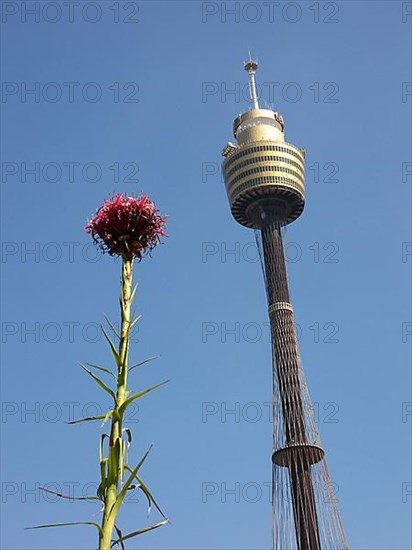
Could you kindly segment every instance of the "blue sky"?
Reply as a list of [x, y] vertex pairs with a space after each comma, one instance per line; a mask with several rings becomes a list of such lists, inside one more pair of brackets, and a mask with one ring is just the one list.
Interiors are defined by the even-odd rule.
[[[83, 360], [107, 365], [111, 356], [95, 329], [105, 315], [118, 320], [119, 264], [107, 256], [99, 257], [84, 232], [85, 221], [111, 192], [148, 193], [168, 217], [168, 240], [134, 270], [140, 286], [135, 304], [142, 318], [132, 354], [136, 360], [158, 354], [162, 357], [134, 374], [130, 387], [137, 390], [171, 377], [172, 383], [140, 402], [129, 421], [135, 436], [132, 460], [136, 462], [153, 441], [154, 451], [144, 470], [144, 478], [171, 519], [172, 525], [130, 542], [129, 549], [268, 549], [271, 507], [269, 500], [271, 426], [267, 404], [271, 399], [270, 347], [263, 280], [253, 245], [254, 234], [232, 220], [220, 174], [220, 151], [231, 135], [232, 118], [248, 108], [243, 65], [249, 48], [261, 64], [257, 76], [262, 94], [286, 119], [286, 139], [307, 149], [307, 204], [303, 216], [286, 231], [290, 281], [305, 371], [350, 547], [359, 550], [411, 548], [411, 409], [410, 334], [411, 212], [410, 137], [411, 93], [410, 89], [411, 2], [102, 2], [2, 2], [2, 381], [2, 549], [80, 549], [96, 547], [95, 531], [85, 527], [25, 532], [24, 526], [59, 521], [88, 521], [97, 511], [93, 505], [51, 501], [34, 490], [40, 485], [86, 493], [98, 477], [99, 424], [68, 426], [64, 421], [108, 407], [107, 400], [76, 365]], [[144, 501], [134, 494], [122, 513], [124, 532], [147, 524]]]

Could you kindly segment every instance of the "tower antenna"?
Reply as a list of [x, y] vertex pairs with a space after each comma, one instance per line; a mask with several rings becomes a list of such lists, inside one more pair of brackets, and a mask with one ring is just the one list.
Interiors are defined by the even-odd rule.
[[249, 59], [246, 63], [244, 67], [245, 71], [247, 71], [249, 75], [249, 86], [250, 98], [252, 105], [252, 109], [259, 109], [258, 99], [257, 94], [256, 87], [255, 74], [258, 67], [258, 63], [251, 58], [250, 51], [249, 53]]

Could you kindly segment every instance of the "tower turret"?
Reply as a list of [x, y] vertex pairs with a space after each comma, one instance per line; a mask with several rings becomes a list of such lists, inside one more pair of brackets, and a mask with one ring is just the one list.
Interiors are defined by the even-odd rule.
[[225, 158], [223, 162], [223, 171], [226, 188], [233, 216], [241, 224], [247, 227], [258, 229], [275, 220], [281, 225], [285, 225], [297, 219], [303, 211], [305, 199], [304, 178], [304, 151], [284, 140], [284, 121], [280, 114], [270, 109], [263, 109], [259, 107], [255, 78], [258, 63], [250, 59], [244, 66], [249, 75], [249, 84], [251, 109], [237, 117], [233, 124], [233, 133], [237, 144], [228, 143], [221, 153]]

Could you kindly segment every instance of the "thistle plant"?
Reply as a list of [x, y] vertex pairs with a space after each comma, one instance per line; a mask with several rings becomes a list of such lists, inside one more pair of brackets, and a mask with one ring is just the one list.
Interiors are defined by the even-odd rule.
[[[112, 323], [106, 318], [109, 331], [101, 327], [104, 336], [107, 341], [114, 359], [115, 370], [89, 363], [80, 366], [112, 399], [112, 406], [105, 415], [84, 418], [71, 422], [71, 424], [102, 420], [102, 426], [111, 423], [110, 434], [104, 432], [100, 438], [100, 481], [96, 497], [72, 497], [46, 490], [50, 493], [73, 500], [85, 500], [101, 502], [102, 523], [83, 522], [41, 525], [32, 528], [56, 527], [74, 525], [92, 525], [97, 529], [99, 537], [99, 550], [107, 550], [119, 544], [124, 549], [124, 541], [131, 538], [165, 525], [168, 521], [140, 475], [140, 470], [151, 451], [151, 447], [143, 456], [137, 465], [133, 468], [128, 464], [128, 453], [132, 439], [131, 429], [124, 427], [125, 414], [130, 405], [167, 382], [163, 382], [138, 393], [133, 393], [127, 389], [128, 373], [154, 358], [153, 357], [129, 367], [130, 334], [139, 319], [132, 314], [132, 306], [137, 286], [133, 287], [133, 267], [135, 261], [139, 261], [160, 242], [160, 237], [166, 236], [164, 230], [165, 219], [146, 195], [136, 198], [118, 194], [104, 202], [86, 226], [86, 231], [100, 248], [112, 256], [120, 257], [122, 263], [120, 305], [121, 318], [120, 331], [117, 331]], [[123, 535], [117, 524], [117, 518], [128, 491], [136, 488], [140, 489], [147, 499], [150, 513], [152, 505], [161, 513], [163, 520], [153, 525]], [[111, 377], [115, 383], [110, 386], [97, 375], [96, 370]], [[113, 334], [113, 338], [108, 334], [110, 330]]]

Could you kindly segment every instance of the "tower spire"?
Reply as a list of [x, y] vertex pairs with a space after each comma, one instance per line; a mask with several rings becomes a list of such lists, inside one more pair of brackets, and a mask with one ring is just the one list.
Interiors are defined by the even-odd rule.
[[246, 63], [244, 67], [245, 71], [247, 71], [249, 75], [249, 86], [250, 98], [252, 105], [252, 109], [259, 109], [258, 99], [257, 94], [256, 88], [255, 73], [258, 67], [257, 62], [251, 58], [250, 51], [249, 53], [249, 59]]

